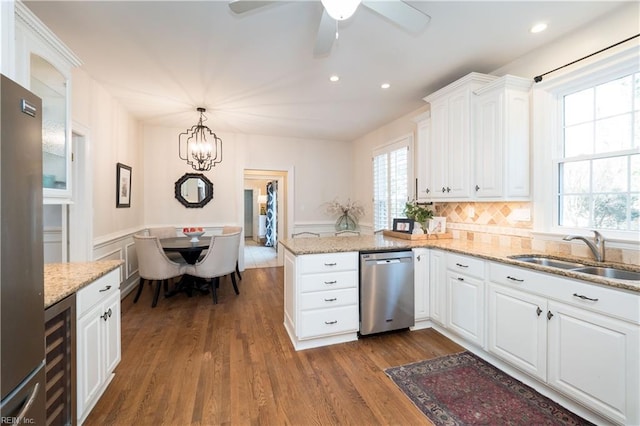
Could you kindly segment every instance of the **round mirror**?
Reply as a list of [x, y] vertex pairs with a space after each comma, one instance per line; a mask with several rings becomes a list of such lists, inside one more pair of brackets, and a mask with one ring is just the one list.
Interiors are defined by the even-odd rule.
[[213, 197], [213, 185], [203, 174], [193, 173], [187, 173], [175, 182], [175, 198], [187, 208], [203, 208]]

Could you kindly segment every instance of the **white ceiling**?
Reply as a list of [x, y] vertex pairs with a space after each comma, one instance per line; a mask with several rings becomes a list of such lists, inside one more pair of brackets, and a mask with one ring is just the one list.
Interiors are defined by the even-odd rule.
[[[421, 34], [409, 34], [374, 12], [361, 6], [350, 20], [339, 23], [339, 40], [327, 58], [313, 58], [313, 47], [322, 9], [320, 1], [281, 2], [241, 15], [232, 14], [226, 1], [49, 1], [23, 2], [80, 57], [86, 72], [105, 87], [135, 116], [149, 124], [185, 128], [197, 123], [197, 106], [207, 107], [208, 125], [217, 132], [232, 132], [333, 140], [353, 140], [424, 105], [422, 97], [471, 71], [490, 72], [620, 6], [620, 2], [570, 1], [506, 2], [412, 1], [408, 3], [431, 16], [431, 22]], [[529, 34], [530, 25], [539, 21], [549, 22], [549, 30], [540, 34]], [[340, 82], [332, 84], [327, 79], [334, 72], [341, 76]], [[380, 84], [386, 81], [393, 85], [387, 91], [380, 90]]]

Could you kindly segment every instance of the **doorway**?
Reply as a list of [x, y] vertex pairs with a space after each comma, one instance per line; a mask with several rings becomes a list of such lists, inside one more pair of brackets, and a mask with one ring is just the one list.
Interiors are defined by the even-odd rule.
[[[283, 257], [278, 248], [278, 241], [281, 236], [286, 236], [288, 227], [287, 214], [288, 208], [289, 172], [280, 170], [264, 170], [246, 169], [244, 173], [244, 197], [245, 201], [244, 216], [245, 223], [251, 222], [251, 226], [245, 224], [244, 269], [279, 266], [283, 265]], [[251, 193], [251, 206], [247, 207], [248, 197], [247, 193]], [[246, 232], [251, 228], [251, 235]]]

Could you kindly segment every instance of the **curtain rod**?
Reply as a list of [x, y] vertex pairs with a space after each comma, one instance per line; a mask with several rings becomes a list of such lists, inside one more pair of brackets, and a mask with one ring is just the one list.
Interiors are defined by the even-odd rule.
[[635, 35], [600, 50], [590, 54], [581, 58], [542, 74], [534, 77], [534, 81], [537, 83], [541, 82], [544, 76], [569, 66], [586, 59], [610, 49], [635, 38], [640, 37], [640, 33]]

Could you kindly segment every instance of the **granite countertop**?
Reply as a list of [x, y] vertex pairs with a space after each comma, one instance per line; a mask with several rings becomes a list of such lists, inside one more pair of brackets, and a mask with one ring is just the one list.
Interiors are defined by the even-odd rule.
[[524, 262], [509, 258], [510, 256], [530, 254], [536, 256], [542, 256], [572, 260], [590, 266], [609, 266], [631, 271], [640, 272], [640, 268], [632, 265], [609, 262], [598, 262], [576, 257], [551, 255], [544, 252], [527, 249], [519, 249], [472, 241], [452, 239], [406, 240], [379, 235], [367, 236], [306, 238], [285, 239], [279, 241], [285, 248], [295, 255], [364, 251], [409, 249], [421, 247], [428, 248], [436, 248], [456, 253], [469, 255], [548, 273], [552, 273], [558, 275], [640, 293], [640, 281], [614, 279], [529, 263]]
[[123, 260], [106, 260], [102, 261], [67, 263], [52, 263], [44, 265], [44, 305], [45, 309], [70, 295], [123, 264]]

